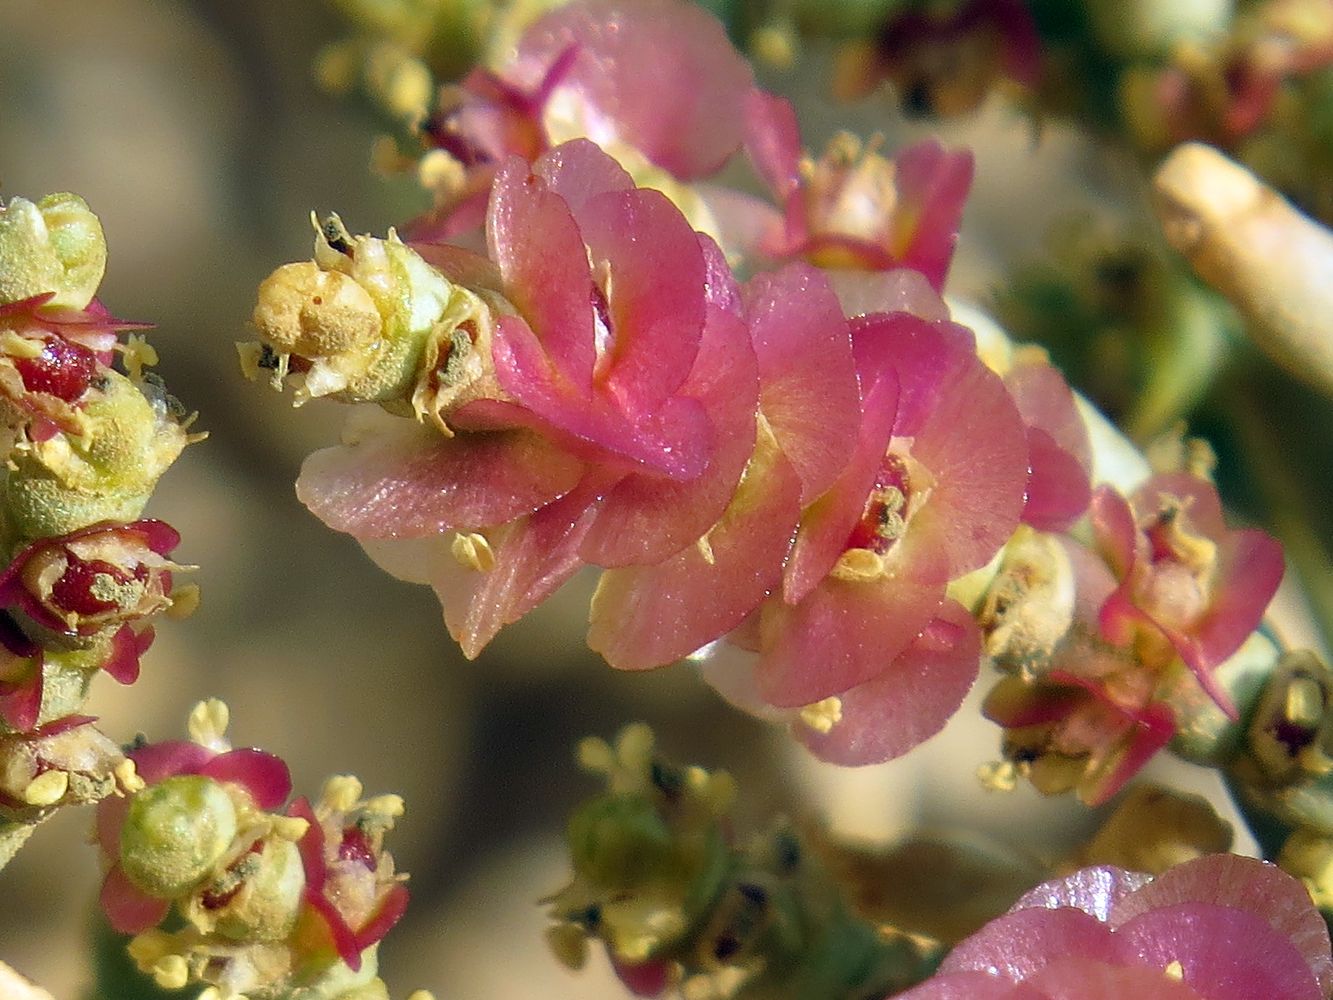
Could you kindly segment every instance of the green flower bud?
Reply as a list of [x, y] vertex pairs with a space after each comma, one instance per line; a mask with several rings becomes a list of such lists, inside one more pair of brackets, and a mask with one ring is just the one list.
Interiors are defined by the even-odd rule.
[[184, 916], [201, 932], [217, 934], [240, 941], [279, 941], [285, 939], [294, 927], [300, 908], [305, 881], [300, 853], [294, 841], [269, 835], [193, 894], [183, 907]]
[[56, 292], [51, 304], [77, 309], [85, 308], [93, 297], [104, 274], [107, 250], [101, 223], [82, 198], [70, 193], [47, 195], [35, 204], [17, 197], [0, 209], [0, 304], [16, 301], [49, 292]]
[[576, 873], [599, 885], [634, 886], [665, 874], [673, 862], [674, 846], [671, 831], [652, 803], [638, 795], [607, 795], [589, 800], [570, 817], [567, 834]]
[[130, 881], [145, 892], [159, 898], [173, 899], [190, 891], [209, 875], [231, 846], [239, 825], [234, 802], [222, 785], [204, 776], [178, 775], [146, 788], [133, 798], [120, 838], [120, 864]]
[[59, 433], [11, 457], [11, 471], [4, 485], [3, 499], [13, 539], [30, 539], [60, 535], [103, 520], [132, 521], [140, 515], [159, 478], [176, 459], [189, 439], [172, 409], [175, 404], [150, 383], [137, 384], [115, 370], [103, 369], [101, 391], [90, 394], [84, 408], [87, 431], [81, 438]]

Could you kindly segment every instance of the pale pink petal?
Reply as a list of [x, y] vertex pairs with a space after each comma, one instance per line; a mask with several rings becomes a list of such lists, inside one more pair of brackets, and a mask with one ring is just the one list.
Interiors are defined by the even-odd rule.
[[973, 176], [973, 158], [969, 151], [947, 152], [935, 140], [926, 140], [906, 149], [895, 158], [896, 180], [899, 201], [892, 221], [891, 251], [895, 260], [924, 274], [936, 290], [942, 289], [957, 240], [963, 209]]
[[1219, 495], [1212, 483], [1190, 473], [1180, 472], [1156, 475], [1136, 491], [1132, 499], [1133, 509], [1146, 516], [1154, 514], [1167, 503], [1174, 500], [1183, 501], [1191, 525], [1195, 531], [1212, 538], [1221, 538], [1228, 532]]
[[1029, 988], [1015, 985], [1010, 980], [978, 972], [959, 972], [934, 977], [914, 988], [902, 993], [892, 995], [892, 1000], [1047, 1000], [1044, 995]]
[[792, 264], [775, 273], [756, 276], [747, 288], [751, 334], [759, 364], [761, 390], [760, 409], [802, 480], [802, 507], [808, 504], [832, 484], [852, 455], [859, 436], [860, 410], [859, 391], [847, 323], [826, 279], [816, 269], [803, 264]]
[[947, 321], [950, 317], [948, 306], [920, 272], [906, 267], [880, 271], [840, 270], [830, 271], [826, 274], [847, 317], [857, 317], [873, 313], [905, 312], [929, 321]]
[[608, 193], [593, 197], [578, 214], [581, 230], [595, 268], [602, 264], [609, 266], [609, 294], [610, 344], [598, 363], [599, 377], [630, 414], [660, 406], [686, 379], [697, 356], [705, 312], [704, 289], [705, 265], [697, 237], [678, 209], [660, 192], [648, 188]]
[[585, 139], [574, 139], [546, 152], [535, 161], [532, 168], [534, 174], [545, 181], [548, 190], [560, 196], [566, 204], [582, 231], [583, 227], [582, 211], [588, 200], [606, 192], [634, 190], [633, 178], [611, 157], [592, 141]]
[[791, 604], [800, 603], [833, 567], [848, 545], [849, 536], [861, 517], [888, 446], [897, 409], [898, 387], [896, 373], [890, 370], [869, 384], [863, 379], [864, 400], [860, 432], [855, 451], [833, 485], [804, 510], [798, 535], [784, 574], [783, 599]]
[[1183, 970], [1183, 981], [1209, 1000], [1252, 1000], [1256, 998], [1282, 998], [1286, 1000], [1323, 1000], [1324, 994], [1313, 971], [1294, 944], [1260, 917], [1237, 909], [1210, 904], [1193, 902], [1155, 908], [1126, 922], [1115, 931], [1123, 958], [1158, 969], [1177, 961]]
[[700, 400], [713, 427], [723, 429], [707, 469], [697, 480], [682, 483], [644, 475], [630, 475], [612, 488], [603, 501], [596, 520], [583, 541], [581, 556], [587, 562], [607, 568], [660, 562], [694, 542], [718, 521], [728, 505], [753, 448], [758, 383], [756, 365], [746, 329], [739, 317], [712, 307], [697, 362], [681, 392]]
[[1091, 446], [1086, 425], [1077, 407], [1073, 393], [1059, 370], [1044, 362], [1019, 362], [1005, 377], [1005, 383], [1026, 424], [1044, 431], [1056, 444], [1087, 470], [1092, 466]]
[[1123, 580], [1129, 573], [1137, 557], [1138, 539], [1139, 535], [1133, 512], [1127, 500], [1110, 486], [1101, 485], [1093, 493], [1090, 508], [1091, 521], [1099, 550], [1116, 577]]
[[590, 391], [595, 357], [593, 287], [583, 240], [567, 204], [560, 196], [546, 189], [544, 181], [529, 172], [529, 164], [513, 157], [499, 171], [492, 191], [487, 220], [487, 236], [491, 258], [496, 262], [503, 277], [506, 297], [518, 310], [538, 339], [542, 356], [564, 391], [585, 397]]
[[359, 435], [353, 443], [316, 452], [306, 459], [297, 483], [297, 495], [315, 515], [332, 528], [365, 538], [417, 537], [502, 523], [538, 508], [573, 489], [584, 468], [579, 461], [540, 436], [523, 430], [460, 434], [446, 439], [432, 427], [397, 418], [368, 435]]
[[1156, 908], [1186, 903], [1206, 903], [1239, 909], [1262, 919], [1300, 951], [1326, 994], [1333, 993], [1333, 964], [1328, 927], [1313, 905], [1303, 884], [1271, 863], [1231, 854], [1215, 854], [1176, 865], [1129, 896], [1116, 902], [1110, 914], [1111, 926], [1116, 927]]
[[1182, 982], [1169, 978], [1162, 969], [1115, 965], [1083, 958], [1066, 958], [1056, 960], [1025, 981], [1023, 986], [1039, 991], [1040, 995], [1051, 1000], [1187, 1000], [1214, 1000]]
[[920, 584], [906, 578], [884, 578], [871, 582], [851, 582], [829, 576], [795, 607], [774, 598], [764, 605], [761, 618], [762, 653], [758, 668], [762, 692], [774, 706], [800, 707], [846, 691], [875, 677], [916, 640], [937, 614], [945, 597], [943, 583]]
[[736, 627], [780, 581], [782, 561], [791, 543], [799, 513], [800, 482], [792, 466], [780, 452], [774, 451], [765, 463], [752, 462], [724, 516], [706, 537], [707, 550], [691, 545], [658, 565], [611, 570], [603, 574], [592, 603], [588, 644], [616, 668], [637, 670], [658, 667], [685, 656]]
[[99, 900], [101, 907], [113, 929], [122, 934], [137, 934], [157, 925], [165, 918], [170, 908], [170, 901], [149, 896], [128, 880], [119, 864], [115, 864], [108, 871], [102, 885]]
[[1063, 448], [1043, 429], [1030, 426], [1026, 429], [1030, 468], [1022, 517], [1023, 522], [1043, 531], [1062, 531], [1074, 523], [1088, 509], [1091, 499], [1088, 471], [1075, 456]]
[[547, 599], [584, 564], [577, 555], [583, 535], [591, 521], [599, 484], [590, 479], [569, 495], [531, 515], [519, 519], [489, 534], [496, 565], [485, 573], [463, 565], [440, 545], [432, 550], [436, 557], [431, 566], [431, 582], [441, 603], [447, 627], [467, 658], [474, 659], [504, 626], [513, 623]]
[[828, 733], [820, 733], [799, 722], [793, 727], [799, 739], [820, 759], [848, 766], [877, 763], [901, 756], [940, 731], [957, 710], [977, 677], [980, 664], [980, 633], [969, 611], [949, 599], [919, 638], [889, 664], [880, 675], [840, 695], [842, 717]]
[[1022, 896], [1011, 908], [1011, 912], [1032, 908], [1054, 909], [1068, 907], [1079, 909], [1104, 922], [1108, 921], [1114, 909], [1129, 895], [1152, 881], [1152, 876], [1107, 865], [1081, 869], [1063, 878], [1042, 883]]
[[1074, 956], [1110, 963], [1120, 962], [1121, 951], [1108, 927], [1082, 910], [1072, 908], [1044, 909], [1033, 908], [1011, 912], [992, 921], [981, 930], [958, 944], [940, 965], [940, 972], [979, 971], [1003, 976], [1017, 982], [1032, 976], [1052, 961]]
[[582, 100], [592, 108], [592, 118], [607, 120], [621, 139], [682, 180], [713, 174], [741, 144], [745, 101], [753, 82], [749, 65], [732, 46], [718, 20], [695, 5], [672, 0], [591, 0], [553, 10], [530, 27], [519, 42], [519, 61], [550, 62], [573, 45], [577, 57], [550, 96], [553, 106], [565, 99]]
[[486, 289], [500, 291], [503, 286], [503, 279], [497, 266], [486, 256], [451, 244], [440, 242], [409, 242], [412, 249], [451, 282], [473, 289]]
[[745, 105], [746, 127], [745, 147], [752, 165], [779, 202], [785, 202], [800, 184], [799, 163], [802, 151], [799, 127], [794, 109], [787, 99], [755, 89], [747, 96]]

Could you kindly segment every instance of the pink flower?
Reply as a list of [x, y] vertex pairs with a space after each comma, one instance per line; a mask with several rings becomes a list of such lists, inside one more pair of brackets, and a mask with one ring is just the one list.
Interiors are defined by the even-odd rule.
[[820, 160], [803, 160], [794, 110], [786, 100], [755, 91], [749, 99], [749, 133], [747, 144], [752, 160], [780, 205], [782, 215], [759, 240], [758, 251], [777, 260], [798, 255], [823, 268], [877, 271], [906, 267], [922, 273], [936, 290], [942, 289], [957, 239], [964, 202], [971, 184], [973, 162], [970, 152], [946, 152], [936, 141], [928, 140], [909, 147], [891, 161], [845, 134], [834, 139]]
[[[491, 197], [486, 234], [495, 265], [472, 265], [514, 309], [498, 317], [489, 354], [498, 393], [466, 402], [447, 415], [456, 435], [444, 439], [435, 429], [385, 417], [362, 419], [348, 445], [313, 455], [303, 470], [297, 492], [324, 522], [355, 535], [410, 578], [431, 582], [440, 595], [449, 627], [469, 655], [476, 655], [500, 627], [527, 613], [584, 563], [612, 566], [657, 562], [692, 543], [716, 521], [730, 501], [753, 444], [757, 376], [734, 282], [715, 244], [695, 233], [663, 194], [634, 186], [627, 173], [589, 141], [576, 141], [546, 152], [531, 166], [514, 157], [500, 170]], [[436, 266], [453, 266], [463, 251], [421, 247]], [[379, 544], [386, 539], [419, 539], [411, 546]]]
[[496, 73], [476, 68], [455, 91], [445, 93], [445, 109], [425, 125], [426, 136], [466, 168], [468, 177], [437, 214], [411, 227], [414, 239], [441, 238], [461, 233], [479, 224], [494, 168], [515, 154], [529, 161], [564, 141], [587, 137], [614, 154], [630, 153], [681, 181], [712, 175], [739, 148], [743, 135], [743, 102], [753, 83], [748, 63], [731, 45], [719, 21], [696, 6], [676, 0], [582, 0], [551, 11], [525, 30], [513, 58]]
[[1132, 645], [1141, 662], [1161, 666], [1180, 656], [1218, 706], [1235, 718], [1236, 711], [1227, 693], [1214, 681], [1213, 670], [1231, 655], [1257, 627], [1284, 573], [1282, 550], [1276, 541], [1259, 530], [1232, 531], [1226, 527], [1216, 489], [1209, 482], [1186, 473], [1154, 476], [1127, 501], [1110, 487], [1100, 487], [1093, 495], [1092, 517], [1098, 545], [1119, 584], [1100, 609], [1100, 625], [1105, 638], [1118, 645]]
[[1212, 855], [1179, 865], [1156, 878], [1108, 866], [1085, 869], [1030, 891], [1007, 913], [955, 947], [932, 980], [897, 996], [903, 1000], [1098, 1000], [1136, 996], [1161, 1000], [1248, 1000], [1255, 997], [1281, 997], [1285, 1000], [1319, 1000], [1333, 990], [1333, 968], [1327, 928], [1301, 883], [1269, 863], [1232, 855]]
[[[194, 775], [213, 780], [228, 789], [255, 809], [272, 810], [285, 802], [292, 788], [286, 763], [274, 755], [256, 749], [242, 748], [222, 752], [190, 741], [169, 741], [133, 749], [126, 755], [134, 762], [138, 776], [151, 788], [171, 778]], [[123, 831], [133, 803], [132, 797], [107, 797], [97, 804], [97, 836], [104, 855], [111, 863], [101, 888], [100, 903], [112, 926], [121, 933], [134, 934], [159, 924], [175, 899], [149, 891], [131, 880], [122, 864]], [[188, 820], [180, 828], [140, 832], [161, 842], [184, 833], [189, 825]]]

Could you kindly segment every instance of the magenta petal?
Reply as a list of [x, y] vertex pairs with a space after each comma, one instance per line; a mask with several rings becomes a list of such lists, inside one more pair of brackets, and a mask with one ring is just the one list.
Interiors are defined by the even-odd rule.
[[938, 613], [944, 598], [944, 585], [889, 577], [870, 582], [852, 582], [829, 576], [795, 607], [774, 598], [764, 605], [761, 618], [762, 656], [758, 666], [761, 691], [771, 704], [782, 707], [798, 707], [840, 694], [879, 675], [920, 636]]
[[842, 718], [825, 734], [798, 723], [794, 727], [798, 737], [819, 759], [848, 766], [878, 763], [900, 756], [940, 731], [957, 710], [976, 679], [980, 664], [980, 633], [973, 618], [965, 608], [950, 599], [918, 639], [888, 665], [881, 674], [841, 695]]
[[363, 950], [380, 941], [405, 913], [410, 899], [409, 893], [405, 885], [399, 883], [390, 888], [369, 920], [354, 934], [357, 950]]
[[1176, 865], [1115, 905], [1111, 915], [1111, 926], [1118, 926], [1159, 907], [1198, 902], [1239, 909], [1262, 919], [1300, 951], [1326, 994], [1333, 994], [1333, 966], [1328, 927], [1313, 905], [1303, 884], [1271, 863], [1231, 854], [1215, 854]]
[[612, 966], [617, 976], [628, 990], [634, 995], [640, 997], [657, 997], [665, 992], [671, 981], [672, 962], [660, 959], [634, 963], [623, 962], [610, 954]]
[[627, 191], [636, 188], [633, 179], [618, 162], [606, 153], [595, 143], [586, 139], [574, 139], [546, 152], [535, 161], [532, 168], [535, 175], [544, 179], [548, 190], [563, 198], [582, 230], [584, 228], [582, 210], [588, 201], [598, 195], [611, 191]]
[[859, 391], [847, 323], [826, 279], [815, 268], [794, 263], [773, 274], [760, 274], [749, 283], [748, 293], [751, 334], [759, 367], [761, 390], [760, 409], [802, 480], [802, 507], [808, 504], [834, 482], [852, 455], [858, 441], [860, 418]]
[[560, 196], [546, 189], [545, 183], [529, 172], [528, 164], [515, 156], [505, 163], [496, 177], [487, 218], [487, 235], [491, 258], [498, 264], [505, 286], [505, 294], [539, 338], [544, 359], [559, 373], [559, 381], [569, 391], [585, 396], [590, 389], [595, 355], [593, 315], [590, 296], [593, 289], [584, 243], [568, 205]]
[[305, 891], [308, 898], [322, 898], [322, 892], [327, 876], [327, 872], [324, 855], [324, 832], [306, 796], [300, 796], [288, 806], [287, 815], [306, 820], [308, 828], [297, 844], [302, 863], [306, 884]]
[[1068, 907], [1079, 909], [1106, 923], [1113, 910], [1124, 898], [1152, 881], [1151, 875], [1126, 870], [1115, 866], [1106, 865], [1083, 868], [1063, 878], [1046, 882], [1027, 892], [1012, 906], [1010, 912], [1033, 908], [1054, 909]]
[[755, 361], [745, 326], [739, 318], [716, 308], [710, 308], [698, 359], [682, 392], [699, 400], [714, 427], [724, 429], [707, 469], [698, 479], [682, 483], [648, 475], [631, 474], [608, 492], [582, 546], [581, 555], [586, 562], [608, 568], [661, 562], [698, 539], [722, 517], [753, 449], [758, 384]]
[[36, 659], [24, 668], [27, 674], [16, 682], [0, 681], [0, 716], [8, 726], [17, 731], [24, 732], [32, 729], [36, 724], [40, 714], [44, 680], [41, 659]]
[[1043, 531], [1062, 531], [1074, 523], [1088, 508], [1091, 496], [1087, 469], [1072, 455], [1061, 447], [1045, 430], [1029, 426], [1027, 433], [1030, 469], [1026, 500], [1022, 514], [1023, 522]]
[[1323, 1000], [1324, 994], [1311, 968], [1295, 945], [1261, 918], [1238, 909], [1198, 902], [1155, 908], [1121, 925], [1115, 933], [1123, 957], [1143, 965], [1164, 969], [1170, 962], [1179, 962], [1184, 971], [1183, 981], [1209, 1000], [1251, 1000], [1255, 998], [1282, 998], [1286, 1000]]
[[697, 545], [688, 546], [667, 561], [653, 565], [604, 572], [592, 602], [588, 644], [616, 668], [638, 670], [664, 665], [691, 653], [739, 625], [780, 580], [782, 561], [789, 547], [799, 513], [800, 481], [782, 453], [774, 451], [770, 465], [752, 462], [724, 516], [706, 537], [711, 561]]
[[102, 664], [101, 668], [119, 683], [126, 685], [134, 683], [139, 676], [141, 658], [151, 646], [155, 638], [155, 631], [152, 626], [146, 626], [137, 632], [130, 624], [124, 624], [112, 637], [108, 657]]
[[1095, 918], [1077, 908], [1027, 909], [1009, 913], [992, 921], [981, 930], [958, 944], [940, 965], [940, 972], [978, 971], [1004, 976], [1016, 982], [1026, 979], [1054, 960], [1074, 956], [1112, 963], [1121, 959], [1111, 930]]
[[307, 892], [306, 904], [320, 916], [325, 924], [339, 958], [354, 972], [359, 971], [362, 963], [362, 949], [357, 946], [357, 937], [333, 902], [320, 893], [311, 894]]
[[598, 484], [590, 481], [563, 499], [493, 532], [490, 538], [496, 565], [485, 573], [461, 565], [444, 544], [436, 545], [430, 568], [431, 584], [440, 600], [448, 629], [467, 657], [474, 659], [505, 625], [511, 624], [548, 598], [583, 565], [578, 553], [582, 538], [593, 518]]
[[131, 883], [118, 863], [109, 869], [103, 882], [99, 898], [100, 905], [112, 927], [118, 932], [124, 934], [137, 934], [157, 925], [164, 919], [170, 908], [170, 902], [147, 895]]
[[271, 753], [251, 748], [242, 748], [220, 754], [201, 767], [198, 773], [220, 782], [234, 782], [245, 787], [261, 809], [274, 810], [286, 800], [291, 790], [290, 772], [285, 762]]
[[697, 357], [704, 318], [704, 257], [696, 235], [678, 209], [660, 192], [649, 189], [608, 192], [589, 200], [577, 217], [594, 268], [605, 262], [609, 269], [610, 344], [598, 363], [599, 375], [628, 412], [658, 407], [685, 381]]
[[536, 509], [573, 489], [582, 474], [582, 463], [541, 436], [522, 430], [459, 434], [446, 440], [435, 429], [397, 418], [350, 444], [319, 451], [306, 458], [297, 485], [297, 495], [318, 518], [334, 529], [367, 538], [417, 537], [502, 523]]
[[794, 108], [788, 100], [756, 89], [746, 99], [746, 151], [755, 169], [780, 203], [784, 202], [800, 184], [799, 162], [802, 151], [799, 128]]
[[154, 784], [166, 778], [182, 774], [197, 774], [215, 755], [214, 751], [190, 741], [166, 741], [140, 747], [129, 752], [127, 756], [134, 761], [137, 774], [148, 784]]

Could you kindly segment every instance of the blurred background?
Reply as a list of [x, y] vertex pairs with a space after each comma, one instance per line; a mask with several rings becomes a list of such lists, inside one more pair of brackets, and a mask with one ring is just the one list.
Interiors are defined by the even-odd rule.
[[[379, 573], [351, 540], [328, 531], [298, 504], [291, 488], [304, 454], [335, 440], [341, 414], [333, 404], [293, 410], [288, 399], [241, 380], [233, 343], [245, 338], [256, 284], [277, 264], [309, 256], [309, 211], [338, 211], [353, 231], [379, 233], [428, 207], [413, 183], [372, 175], [369, 149], [382, 124], [369, 111], [319, 92], [312, 79], [314, 54], [344, 30], [337, 15], [317, 0], [6, 0], [0, 7], [0, 196], [82, 193], [103, 221], [112, 255], [100, 297], [117, 316], [154, 323], [162, 377], [210, 433], [166, 476], [148, 513], [175, 524], [185, 539], [176, 556], [197, 566], [204, 602], [192, 620], [163, 624], [137, 686], [122, 689], [102, 676], [89, 708], [118, 739], [180, 737], [191, 704], [212, 695], [230, 703], [234, 742], [264, 746], [290, 761], [298, 789], [313, 793], [329, 773], [355, 772], [371, 792], [400, 791], [409, 809], [391, 843], [400, 867], [412, 873], [413, 906], [383, 947], [382, 969], [396, 994], [422, 986], [449, 1000], [622, 997], [599, 955], [583, 975], [570, 974], [545, 954], [537, 899], [562, 885], [562, 818], [595, 785], [572, 766], [572, 745], [584, 734], [612, 735], [625, 721], [646, 719], [669, 755], [731, 770], [741, 779], [741, 827], [781, 810], [824, 819], [845, 834], [882, 842], [916, 825], [975, 829], [1022, 856], [1053, 858], [1094, 823], [1072, 800], [1041, 801], [1025, 785], [1007, 797], [982, 793], [973, 777], [978, 764], [997, 757], [997, 730], [966, 709], [952, 728], [903, 762], [851, 772], [815, 765], [778, 731], [727, 708], [685, 665], [645, 675], [616, 675], [582, 647], [588, 582], [577, 582], [469, 664], [447, 638], [433, 594]], [[1136, 197], [1139, 171], [1055, 128], [1036, 146], [1031, 123], [993, 101], [945, 132], [946, 142], [975, 146], [979, 168], [950, 291], [963, 298], [988, 294], [999, 262], [1036, 252], [1054, 215], [1073, 204]], [[0, 879], [0, 956], [61, 997], [75, 997], [88, 976], [86, 940], [99, 878], [95, 851], [84, 847], [91, 816], [67, 811], [43, 828]], [[904, 121], [890, 101], [875, 98], [835, 116], [807, 86], [802, 121], [884, 131], [890, 150], [927, 129]]]

